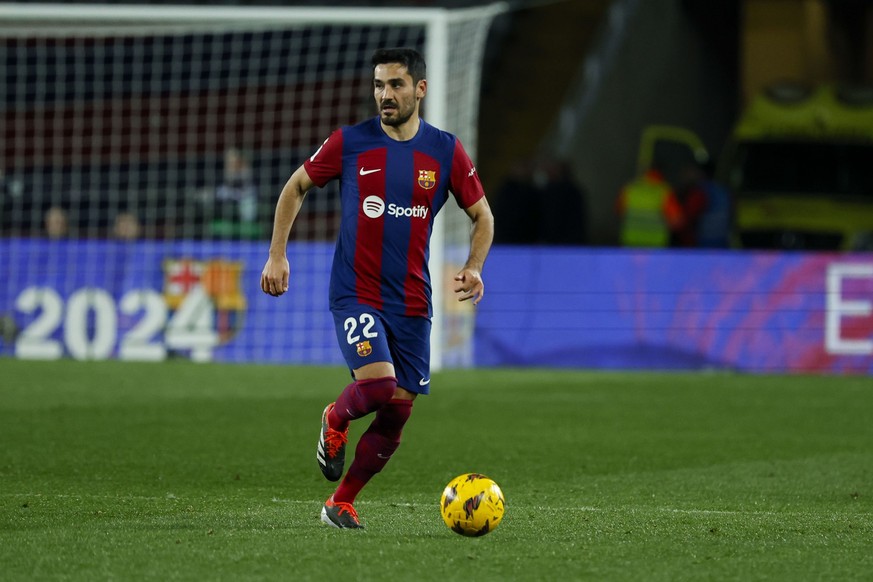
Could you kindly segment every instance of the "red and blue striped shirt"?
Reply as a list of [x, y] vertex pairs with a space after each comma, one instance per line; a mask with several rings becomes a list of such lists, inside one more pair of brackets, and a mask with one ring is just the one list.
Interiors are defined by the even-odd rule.
[[461, 208], [469, 208], [485, 195], [474, 166], [457, 137], [434, 127], [421, 120], [419, 132], [409, 141], [395, 141], [382, 130], [378, 116], [357, 125], [337, 129], [303, 165], [311, 180], [320, 188], [334, 178], [340, 178], [342, 213], [340, 230], [333, 261], [330, 288], [330, 304], [332, 309], [358, 303], [391, 313], [413, 316], [432, 316], [431, 281], [428, 265], [429, 242], [435, 216], [452, 193]]

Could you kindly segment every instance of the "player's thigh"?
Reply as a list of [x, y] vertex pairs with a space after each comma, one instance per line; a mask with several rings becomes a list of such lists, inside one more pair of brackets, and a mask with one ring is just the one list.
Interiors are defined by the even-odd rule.
[[352, 369], [352, 375], [357, 380], [363, 380], [388, 377], [396, 377], [396, 372], [393, 363], [386, 361], [372, 362], [374, 363], [365, 364], [359, 368]]
[[391, 315], [386, 315], [385, 319], [389, 334], [389, 344], [395, 369], [399, 387], [416, 394], [428, 394], [430, 387], [430, 346], [431, 322], [428, 318]]

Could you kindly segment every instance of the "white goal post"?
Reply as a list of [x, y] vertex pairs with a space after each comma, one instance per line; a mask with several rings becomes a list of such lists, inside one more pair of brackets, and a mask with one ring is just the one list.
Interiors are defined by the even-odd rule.
[[[265, 256], [272, 206], [287, 176], [337, 125], [353, 123], [375, 112], [365, 82], [370, 53], [381, 46], [414, 46], [426, 54], [429, 88], [423, 114], [429, 122], [459, 136], [472, 158], [476, 160], [479, 93], [486, 39], [492, 20], [508, 7], [501, 2], [465, 9], [422, 8], [169, 6], [0, 3], [0, 123], [0, 243], [6, 244], [0, 269], [0, 312], [34, 341], [30, 321], [16, 313], [16, 302], [29, 306], [46, 292], [20, 282], [36, 278], [28, 269], [50, 269], [59, 287], [66, 286], [69, 258], [42, 266], [31, 256], [33, 240], [48, 238], [48, 214], [60, 206], [68, 223], [63, 236], [88, 242], [117, 238], [119, 215], [132, 213], [139, 222], [133, 234], [137, 244], [178, 241], [177, 256], [202, 254], [214, 263], [233, 242], [260, 245]], [[449, 300], [450, 275], [467, 256], [470, 223], [451, 201], [435, 221], [430, 260], [435, 306], [432, 348], [433, 369], [472, 364], [472, 309]], [[222, 171], [226, 179], [232, 151], [249, 167], [241, 173], [257, 185], [257, 219], [250, 225], [228, 224], [205, 200], [219, 191]], [[332, 241], [338, 220], [335, 193], [310, 195], [292, 241]], [[327, 319], [295, 311], [287, 350], [296, 353], [314, 336], [321, 339]], [[77, 285], [92, 298], [104, 256], [92, 246], [76, 273]], [[246, 348], [225, 346], [226, 359], [234, 361], [281, 361], [282, 357], [266, 338], [261, 345]], [[59, 330], [57, 335], [94, 343], [102, 324], [98, 321], [75, 333]], [[284, 331], [265, 327], [270, 318], [248, 314], [247, 325], [263, 322], [255, 335], [277, 339]], [[199, 359], [211, 359], [216, 332], [191, 352]], [[201, 262], [184, 271], [197, 278], [214, 267]], [[294, 361], [324, 363], [326, 348]], [[63, 306], [76, 289], [55, 289]], [[101, 353], [130, 354], [106, 341]], [[163, 297], [174, 296], [165, 267]], [[82, 321], [89, 322], [90, 299], [84, 303]], [[236, 222], [244, 205], [233, 197]], [[74, 346], [66, 355], [91, 353]], [[170, 343], [149, 353], [174, 351]], [[12, 353], [10, 346], [0, 343], [0, 355]], [[65, 349], [53, 347], [45, 353], [63, 354]], [[203, 325], [216, 326], [212, 315]]]

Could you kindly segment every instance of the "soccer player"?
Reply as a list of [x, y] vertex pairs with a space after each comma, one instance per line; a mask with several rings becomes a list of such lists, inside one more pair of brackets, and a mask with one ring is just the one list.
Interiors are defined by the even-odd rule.
[[357, 443], [354, 460], [339, 485], [323, 506], [321, 520], [337, 528], [363, 528], [353, 505], [357, 495], [374, 475], [382, 470], [400, 444], [401, 434], [417, 395], [430, 393], [431, 278], [428, 269], [429, 241], [435, 216], [451, 193], [472, 221], [471, 248], [467, 262], [454, 278], [454, 290], [460, 300], [478, 304], [485, 292], [481, 272], [493, 238], [493, 217], [475, 168], [458, 138], [432, 126], [420, 117], [420, 105], [427, 92], [426, 67], [423, 57], [415, 49], [380, 49], [373, 54], [373, 91], [379, 115], [357, 125], [344, 127], [333, 132], [317, 151], [294, 172], [282, 190], [276, 209], [269, 256], [261, 276], [262, 291], [277, 297], [289, 289], [289, 266], [285, 250], [290, 230], [308, 190], [339, 177], [341, 185], [342, 217], [332, 268], [329, 299], [340, 347], [354, 379], [323, 412], [316, 457], [326, 479], [337, 482], [343, 475], [349, 422], [375, 412], [375, 418]]

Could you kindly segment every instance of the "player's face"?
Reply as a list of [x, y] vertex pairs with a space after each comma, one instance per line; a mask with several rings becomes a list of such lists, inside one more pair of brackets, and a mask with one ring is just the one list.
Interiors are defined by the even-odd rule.
[[395, 127], [402, 126], [414, 115], [418, 114], [418, 105], [426, 90], [426, 83], [425, 79], [414, 84], [411, 76], [404, 65], [396, 63], [377, 64], [374, 74], [374, 96], [381, 120], [385, 125]]

